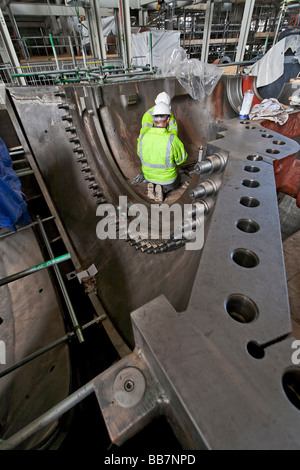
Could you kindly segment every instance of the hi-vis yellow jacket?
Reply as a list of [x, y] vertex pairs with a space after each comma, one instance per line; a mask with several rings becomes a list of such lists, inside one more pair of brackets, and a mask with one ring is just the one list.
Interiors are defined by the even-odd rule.
[[137, 153], [141, 160], [143, 173], [146, 180], [158, 184], [169, 184], [175, 181], [177, 174], [177, 170], [176, 166], [181, 164], [186, 161], [188, 155], [181, 140], [175, 135], [170, 133], [166, 128], [160, 127], [152, 127], [138, 138]]
[[[148, 110], [143, 116], [142, 121], [142, 126], [140, 132], [140, 136], [146, 132], [152, 127], [153, 127], [153, 118], [152, 114], [154, 107], [154, 106]], [[171, 114], [168, 128], [167, 129], [171, 134], [178, 135], [178, 127], [174, 115], [171, 110]]]

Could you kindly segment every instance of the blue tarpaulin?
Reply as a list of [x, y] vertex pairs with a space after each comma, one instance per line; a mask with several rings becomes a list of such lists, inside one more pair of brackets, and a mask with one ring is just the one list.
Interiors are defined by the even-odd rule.
[[25, 225], [30, 223], [30, 217], [27, 208], [27, 204], [24, 200], [21, 188], [21, 182], [12, 167], [12, 161], [6, 145], [0, 137], [0, 227], [3, 228], [5, 227], [12, 231], [16, 231], [16, 225]]

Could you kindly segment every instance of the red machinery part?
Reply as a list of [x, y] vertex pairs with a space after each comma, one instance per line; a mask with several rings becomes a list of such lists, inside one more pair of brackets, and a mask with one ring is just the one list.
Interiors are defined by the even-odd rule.
[[252, 90], [254, 93], [253, 101], [252, 102], [252, 106], [254, 106], [256, 104], [260, 104], [261, 102], [261, 100], [257, 98], [255, 94], [255, 90], [253, 88], [253, 81], [255, 77], [251, 76], [243, 76], [242, 79], [242, 94], [244, 95], [245, 92], [249, 90]]
[[300, 209], [300, 160], [296, 160], [296, 154], [295, 154], [280, 160], [277, 160], [273, 162], [276, 184], [276, 188], [278, 192], [281, 192], [290, 196], [296, 198], [296, 204]]
[[[297, 159], [297, 154], [278, 160], [274, 161], [274, 168], [277, 191], [295, 197], [297, 206], [300, 207], [300, 160]], [[262, 126], [270, 130], [281, 133], [283, 135], [289, 138], [298, 138], [300, 134], [300, 111], [289, 113], [289, 119], [285, 124], [281, 125], [272, 121], [266, 120], [260, 123]]]

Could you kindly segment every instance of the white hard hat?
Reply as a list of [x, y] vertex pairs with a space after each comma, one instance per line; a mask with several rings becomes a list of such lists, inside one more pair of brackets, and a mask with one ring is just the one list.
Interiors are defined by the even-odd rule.
[[171, 101], [170, 96], [165, 92], [160, 92], [162, 93], [158, 94], [155, 100], [155, 104], [157, 104], [161, 102], [166, 103], [164, 104], [170, 105]]
[[170, 107], [171, 106], [169, 106], [163, 102], [160, 102], [154, 106], [153, 113], [152, 111], [153, 116], [160, 115], [169, 115], [171, 114]]

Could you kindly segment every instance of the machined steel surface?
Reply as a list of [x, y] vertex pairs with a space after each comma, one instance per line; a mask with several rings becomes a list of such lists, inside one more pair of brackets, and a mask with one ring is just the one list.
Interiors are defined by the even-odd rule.
[[[291, 323], [283, 257], [273, 161], [296, 153], [300, 147], [297, 143], [254, 122], [237, 119], [231, 107], [225, 77], [204, 102], [193, 101], [174, 79], [156, 79], [102, 86], [76, 86], [9, 89], [9, 94], [23, 125], [35, 158], [81, 265], [83, 270], [94, 264], [97, 270], [97, 293], [112, 321], [134, 351], [94, 380], [95, 390], [112, 441], [120, 445], [141, 429], [156, 415], [165, 414], [184, 449], [299, 449], [300, 416], [289, 390], [299, 396], [299, 367], [291, 363], [292, 351]], [[167, 203], [191, 204], [201, 201], [205, 204], [204, 249], [189, 251], [182, 247], [175, 251], [144, 254], [148, 241], [99, 240], [96, 235], [97, 218], [96, 208], [109, 201], [117, 208], [119, 195], [126, 196], [130, 203], [143, 203], [147, 208], [151, 206], [142, 184], [130, 184], [142, 168], [136, 154], [136, 142], [143, 112], [152, 106], [157, 93], [162, 90], [168, 91], [180, 130], [179, 134], [189, 154], [188, 165], [197, 163], [199, 146], [205, 146], [205, 156], [220, 154], [227, 166], [220, 172], [206, 174], [186, 173], [181, 188], [166, 199]], [[199, 192], [199, 199], [194, 198], [196, 188], [209, 186], [215, 190]]]
[[[299, 434], [300, 429], [299, 398], [293, 399], [290, 394], [299, 397], [300, 367], [292, 362], [293, 340], [283, 257], [275, 180], [272, 162], [273, 158], [282, 158], [297, 151], [299, 144], [275, 133], [267, 138], [259, 123], [246, 122], [235, 119], [223, 123], [227, 130], [222, 132], [223, 138], [209, 143], [211, 148], [228, 150], [229, 156], [187, 309], [177, 312], [163, 295], [132, 313], [136, 352], [145, 361], [152, 373], [152, 381], [158, 380], [165, 397], [164, 404], [157, 395], [157, 408], [166, 416], [183, 447], [189, 449], [300, 449]], [[100, 395], [99, 401], [112, 440], [121, 445], [127, 437], [119, 433], [127, 414], [119, 419], [118, 407], [108, 406]], [[117, 374], [106, 370], [105, 377], [111, 383]], [[279, 148], [273, 141], [282, 141], [279, 152], [267, 152]], [[129, 426], [128, 437], [132, 433]], [[101, 377], [95, 382], [100, 384]]]

